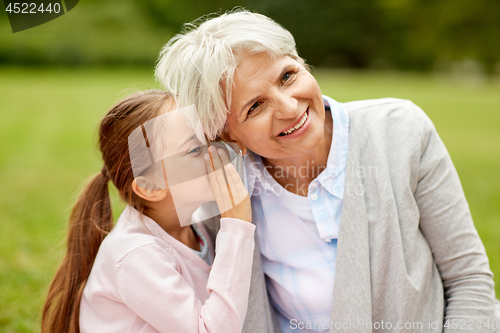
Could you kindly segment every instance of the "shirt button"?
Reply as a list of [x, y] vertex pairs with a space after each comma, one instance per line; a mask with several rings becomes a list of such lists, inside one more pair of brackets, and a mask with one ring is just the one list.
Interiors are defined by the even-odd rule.
[[310, 196], [311, 200], [316, 201], [318, 199], [318, 195], [315, 193], [314, 193]]

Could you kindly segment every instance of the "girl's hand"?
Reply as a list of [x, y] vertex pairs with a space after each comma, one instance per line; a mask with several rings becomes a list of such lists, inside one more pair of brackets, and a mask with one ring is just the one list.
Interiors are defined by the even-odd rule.
[[235, 167], [230, 162], [226, 152], [222, 149], [211, 146], [208, 154], [205, 154], [205, 163], [212, 188], [222, 217], [226, 217], [235, 218], [246, 221], [251, 222], [251, 207], [249, 195]]

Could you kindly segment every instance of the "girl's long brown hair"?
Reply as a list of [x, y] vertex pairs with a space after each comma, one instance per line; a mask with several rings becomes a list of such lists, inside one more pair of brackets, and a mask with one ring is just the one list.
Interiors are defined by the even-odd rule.
[[113, 182], [124, 201], [141, 212], [146, 209], [143, 201], [132, 191], [131, 185], [134, 179], [129, 153], [128, 138], [134, 129], [151, 119], [159, 115], [161, 108], [170, 97], [166, 92], [150, 90], [133, 94], [114, 105], [108, 112], [99, 126], [99, 146], [104, 163], [103, 170], [94, 176], [85, 188], [73, 208], [69, 220], [69, 228], [66, 254], [50, 286], [47, 299], [43, 308], [41, 327], [42, 333], [79, 333], [79, 311], [82, 294], [100, 245], [104, 238], [113, 227], [113, 220], [108, 187], [109, 179]]

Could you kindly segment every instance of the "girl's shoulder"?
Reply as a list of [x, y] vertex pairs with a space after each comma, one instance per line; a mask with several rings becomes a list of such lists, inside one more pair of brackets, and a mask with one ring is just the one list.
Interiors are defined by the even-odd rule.
[[[104, 239], [100, 246], [85, 287], [82, 302], [85, 306], [96, 302], [100, 302], [104, 299], [110, 299], [116, 302], [124, 302], [124, 295], [123, 291], [124, 285], [132, 285], [138, 287], [137, 281], [141, 280], [144, 285], [151, 286], [156, 284], [143, 281], [141, 276], [146, 272], [162, 272], [161, 276], [179, 274], [182, 267], [181, 259], [168, 241], [162, 237], [157, 228], [162, 229], [153, 221], [144, 216], [131, 207], [127, 207], [122, 213], [111, 231]], [[155, 280], [151, 275], [150, 279]]]
[[146, 216], [142, 215], [138, 211], [128, 205], [122, 213], [111, 231], [102, 242], [97, 255], [96, 261], [101, 260], [106, 262], [106, 265], [115, 266], [117, 265], [132, 252], [147, 252], [153, 247], [155, 251], [159, 250], [168, 255], [172, 253], [172, 247], [170, 243], [163, 234], [167, 234], [156, 223]]

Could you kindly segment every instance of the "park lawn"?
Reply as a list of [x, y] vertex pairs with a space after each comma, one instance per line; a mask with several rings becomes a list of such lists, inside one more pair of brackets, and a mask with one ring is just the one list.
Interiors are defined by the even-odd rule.
[[[0, 190], [1, 227], [0, 242], [0, 332], [39, 332], [40, 311], [51, 279], [62, 257], [67, 219], [72, 205], [84, 181], [100, 170], [102, 164], [95, 145], [97, 123], [110, 105], [119, 98], [133, 91], [155, 87], [151, 69], [68, 69], [52, 68], [48, 69], [0, 67], [0, 171], [2, 175]], [[500, 116], [500, 83], [479, 83], [475, 85], [436, 78], [428, 74], [356, 72], [324, 70], [318, 69], [315, 74], [324, 93], [342, 102], [369, 98], [392, 97], [410, 99], [425, 110], [435, 124], [452, 157], [462, 181], [476, 226], [488, 252], [492, 272], [500, 275]], [[122, 208], [114, 193], [115, 219]]]

